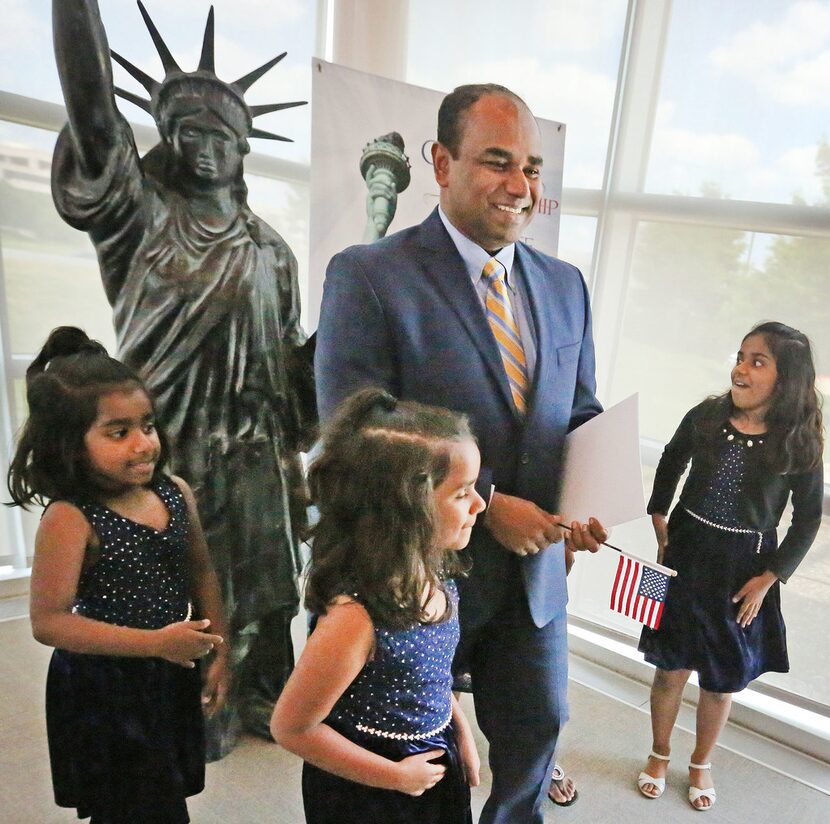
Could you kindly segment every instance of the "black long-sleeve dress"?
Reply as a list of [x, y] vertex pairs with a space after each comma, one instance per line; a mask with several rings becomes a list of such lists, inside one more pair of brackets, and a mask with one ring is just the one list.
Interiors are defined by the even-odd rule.
[[[768, 591], [759, 614], [748, 627], [741, 627], [736, 619], [740, 604], [732, 604], [732, 597], [752, 577], [769, 570], [785, 583], [811, 546], [821, 521], [823, 488], [822, 466], [805, 473], [775, 474], [766, 466], [765, 451], [770, 445], [766, 435], [744, 435], [725, 420], [712, 441], [699, 425], [707, 411], [705, 402], [687, 413], [660, 459], [647, 512], [667, 514], [681, 475], [691, 459], [692, 465], [678, 504], [671, 513], [664, 563], [679, 572], [670, 582], [660, 629], [643, 628], [639, 646], [647, 661], [664, 670], [690, 669], [697, 671], [701, 688], [714, 692], [738, 692], [765, 671], [787, 672], [789, 668], [786, 645], [786, 631], [780, 607], [779, 580]], [[791, 494], [793, 509], [792, 522], [780, 547], [775, 530]]]

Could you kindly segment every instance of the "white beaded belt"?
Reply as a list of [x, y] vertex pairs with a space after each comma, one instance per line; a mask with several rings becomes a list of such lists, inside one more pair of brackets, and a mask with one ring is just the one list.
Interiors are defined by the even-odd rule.
[[452, 714], [441, 724], [432, 730], [419, 733], [397, 733], [380, 730], [361, 724], [355, 724], [357, 730], [370, 735], [389, 739], [411, 741], [418, 740], [430, 737], [446, 729], [452, 719]]
[[[188, 601], [187, 609], [186, 614], [183, 621], [187, 622], [191, 621], [192, 617], [193, 609], [193, 605], [191, 601]], [[78, 608], [75, 604], [70, 611], [74, 614], [78, 614]]]
[[756, 549], [756, 554], [760, 554], [763, 538], [763, 532], [756, 530], [746, 528], [732, 527], [715, 523], [697, 514], [684, 506], [682, 508], [692, 517], [702, 523], [713, 528], [728, 532], [742, 534], [757, 534], [758, 538]]

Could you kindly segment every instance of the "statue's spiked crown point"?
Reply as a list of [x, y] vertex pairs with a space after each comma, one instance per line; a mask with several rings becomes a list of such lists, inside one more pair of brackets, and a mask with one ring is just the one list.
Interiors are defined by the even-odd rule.
[[160, 104], [172, 88], [186, 81], [195, 81], [222, 91], [238, 103], [247, 118], [247, 136], [291, 142], [291, 139], [252, 126], [253, 118], [263, 114], [306, 105], [308, 101], [299, 101], [250, 106], [245, 102], [244, 95], [251, 85], [285, 57], [287, 52], [282, 53], [232, 83], [220, 80], [215, 73], [214, 30], [214, 10], [212, 5], [207, 17], [198, 67], [195, 72], [185, 72], [180, 68], [149, 15], [141, 0], [137, 0], [137, 5], [161, 60], [165, 73], [164, 79], [160, 81], [155, 80], [115, 51], [111, 51], [112, 58], [146, 89], [151, 98], [147, 99], [117, 87], [113, 90], [118, 96], [131, 102], [151, 114], [160, 128]]

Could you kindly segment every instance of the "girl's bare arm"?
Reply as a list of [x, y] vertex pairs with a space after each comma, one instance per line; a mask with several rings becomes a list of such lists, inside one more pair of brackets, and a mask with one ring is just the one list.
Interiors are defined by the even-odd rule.
[[[228, 639], [228, 629], [218, 579], [211, 559], [198, 513], [195, 497], [190, 487], [183, 479], [173, 476], [172, 480], [180, 487], [187, 506], [189, 523], [188, 544], [188, 568], [191, 591], [200, 617], [209, 619], [212, 632], [224, 639]], [[215, 647], [212, 653], [204, 676], [203, 703], [206, 714], [213, 716], [225, 702], [229, 687], [230, 673], [228, 661], [230, 650], [229, 644], [225, 641]]]
[[460, 762], [468, 785], [474, 787], [480, 785], [480, 759], [474, 739], [472, 728], [457, 698], [453, 694], [452, 701], [452, 713]]
[[418, 754], [397, 762], [372, 753], [346, 738], [324, 722], [334, 705], [362, 669], [372, 652], [374, 641], [374, 629], [366, 610], [356, 602], [334, 604], [325, 616], [321, 617], [278, 701], [271, 722], [271, 731], [276, 741], [308, 762], [328, 772], [365, 785], [419, 795], [442, 778], [446, 768], [429, 760], [443, 754], [440, 750]]

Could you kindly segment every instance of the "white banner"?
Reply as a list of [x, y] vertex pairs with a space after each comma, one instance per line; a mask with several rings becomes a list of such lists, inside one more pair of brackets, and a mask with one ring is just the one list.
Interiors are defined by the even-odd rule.
[[[438, 203], [439, 188], [434, 180], [430, 150], [436, 135], [438, 107], [446, 94], [339, 66], [313, 58], [311, 165], [309, 295], [304, 314], [306, 331], [316, 330], [325, 269], [332, 256], [347, 247], [420, 223]], [[544, 193], [536, 216], [522, 240], [553, 256], [557, 253], [566, 126], [553, 121], [538, 120], [542, 136]], [[371, 218], [366, 203], [371, 191]]]

